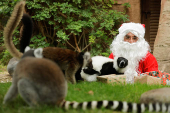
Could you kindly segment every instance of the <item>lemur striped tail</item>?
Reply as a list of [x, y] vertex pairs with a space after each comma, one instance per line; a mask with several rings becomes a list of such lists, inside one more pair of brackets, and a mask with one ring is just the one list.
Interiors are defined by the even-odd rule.
[[6, 48], [10, 53], [11, 55], [19, 59], [22, 55], [22, 53], [18, 51], [13, 43], [12, 38], [13, 33], [15, 29], [18, 25], [22, 18], [24, 10], [25, 5], [25, 1], [22, 1], [18, 2], [15, 6], [11, 16], [8, 21], [5, 28], [4, 29], [3, 36], [4, 34], [4, 41]]
[[110, 109], [114, 111], [120, 111], [126, 113], [126, 112], [141, 113], [148, 111], [151, 112], [161, 112], [166, 113], [164, 112], [170, 113], [170, 104], [160, 103], [152, 103], [148, 104], [140, 103], [131, 103], [119, 101], [110, 101], [104, 100], [102, 101], [93, 101], [78, 103], [80, 102], [74, 102], [66, 101], [62, 103], [61, 107], [67, 110], [71, 108], [76, 109], [84, 109], [82, 110], [90, 109], [103, 108]]

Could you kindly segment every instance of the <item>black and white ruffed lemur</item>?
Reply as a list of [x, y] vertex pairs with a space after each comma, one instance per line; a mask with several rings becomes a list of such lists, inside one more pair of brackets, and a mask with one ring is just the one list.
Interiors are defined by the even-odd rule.
[[[19, 93], [25, 102], [29, 105], [33, 107], [35, 107], [39, 105], [44, 104], [56, 105], [67, 110], [70, 108], [77, 109], [79, 108], [85, 110], [87, 109], [104, 108], [110, 109], [115, 111], [130, 112], [134, 112], [139, 113], [144, 112], [148, 110], [150, 112], [170, 112], [170, 104], [158, 103], [142, 104], [144, 103], [132, 103], [117, 101], [110, 101], [106, 100], [98, 101], [80, 102], [75, 102], [65, 101], [65, 99], [67, 92], [67, 82], [62, 71], [58, 65], [54, 62], [51, 60], [44, 58], [36, 58], [32, 56], [31, 56], [24, 55], [27, 54], [28, 54], [29, 50], [24, 53], [24, 54], [20, 59], [14, 70], [12, 84], [9, 89], [4, 98], [3, 103], [4, 104], [6, 104], [14, 99], [18, 94]], [[13, 31], [16, 27], [21, 19], [23, 14], [23, 10], [25, 5], [25, 1], [21, 1], [16, 4], [16, 5], [8, 22], [7, 25], [4, 30], [4, 38], [8, 38], [5, 36], [8, 30]], [[12, 33], [8, 35], [12, 36]], [[12, 56], [12, 52], [10, 51], [10, 52]], [[11, 25], [15, 25], [16, 26], [11, 26]], [[22, 54], [20, 53], [18, 52], [18, 54]], [[9, 47], [8, 50], [10, 50]]]
[[82, 78], [87, 81], [92, 82], [97, 80], [97, 76], [113, 74], [124, 74], [124, 73], [127, 68], [128, 64], [128, 60], [122, 57], [115, 57], [114, 60], [107, 57], [101, 56], [93, 56], [92, 58], [88, 60], [86, 64], [82, 69], [80, 73]]

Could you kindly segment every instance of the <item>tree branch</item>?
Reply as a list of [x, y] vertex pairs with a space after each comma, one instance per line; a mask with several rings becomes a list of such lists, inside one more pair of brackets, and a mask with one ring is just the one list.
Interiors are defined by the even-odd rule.
[[67, 44], [69, 44], [73, 49], [77, 49], [67, 41], [66, 40]]
[[64, 17], [65, 18], [67, 18], [67, 16], [62, 13], [63, 12], [58, 11], [60, 15]]
[[78, 46], [76, 37], [73, 33], [73, 35], [75, 42], [76, 47], [79, 53], [80, 52], [81, 52], [80, 48]]
[[79, 44], [81, 39], [84, 33], [84, 28], [83, 31], [80, 37], [79, 36], [78, 46]]
[[[38, 21], [38, 25], [41, 33], [42, 33], [43, 36], [47, 36], [44, 34], [44, 32], [43, 26], [40, 21]], [[47, 42], [47, 39], [44, 40]]]
[[93, 43], [89, 43], [86, 47], [81, 50], [84, 51], [87, 47], [91, 45]]

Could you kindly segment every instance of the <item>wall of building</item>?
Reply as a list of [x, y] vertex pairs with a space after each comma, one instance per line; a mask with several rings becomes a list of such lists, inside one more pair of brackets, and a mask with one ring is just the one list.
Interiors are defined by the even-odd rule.
[[[112, 6], [114, 7], [111, 7], [115, 10], [121, 11], [125, 11], [126, 10], [126, 11], [129, 16], [129, 20], [132, 22], [141, 23], [141, 7], [140, 0], [119, 0], [117, 1], [118, 3]], [[126, 9], [125, 10], [125, 7], [121, 4], [125, 4], [123, 3], [128, 3], [132, 6], [130, 8]]]
[[132, 6], [128, 9], [128, 13], [130, 21], [137, 23], [141, 23], [141, 7], [140, 0], [126, 0], [127, 3], [128, 1], [131, 5]]

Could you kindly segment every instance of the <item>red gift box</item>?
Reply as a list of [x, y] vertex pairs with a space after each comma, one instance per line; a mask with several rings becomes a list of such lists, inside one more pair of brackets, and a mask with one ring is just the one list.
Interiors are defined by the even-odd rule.
[[170, 74], [165, 72], [159, 71], [160, 70], [157, 71], [153, 71], [144, 73], [137, 75], [140, 76], [147, 75], [159, 78], [161, 79], [161, 84], [164, 85], [170, 85]]

